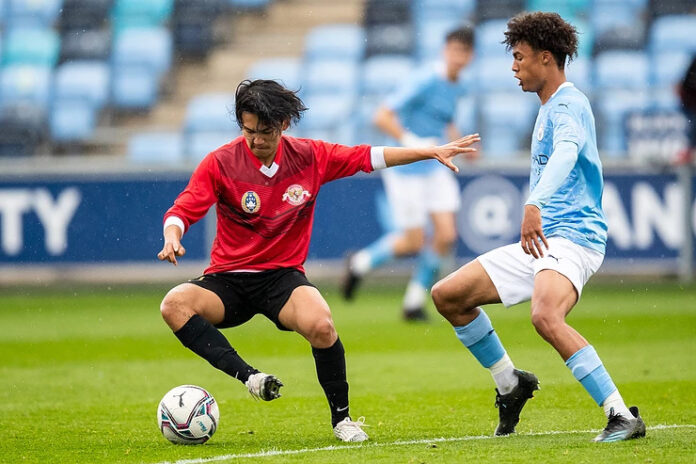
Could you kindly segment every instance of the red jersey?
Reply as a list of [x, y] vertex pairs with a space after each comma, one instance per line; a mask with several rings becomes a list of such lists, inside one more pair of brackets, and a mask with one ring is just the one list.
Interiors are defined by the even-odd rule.
[[264, 270], [282, 268], [295, 268], [302, 271], [308, 252], [317, 194], [323, 184], [332, 180], [353, 175], [359, 171], [372, 172], [370, 146], [364, 145], [349, 147], [316, 140], [300, 139], [283, 135], [274, 162], [269, 168], [263, 165], [253, 154], [242, 136], [206, 155], [192, 175], [189, 184], [166, 213], [164, 219], [174, 215], [182, 220], [186, 230], [205, 215], [212, 205], [216, 203], [217, 217], [217, 231], [211, 253], [211, 263], [204, 273], [211, 273], [240, 270]]

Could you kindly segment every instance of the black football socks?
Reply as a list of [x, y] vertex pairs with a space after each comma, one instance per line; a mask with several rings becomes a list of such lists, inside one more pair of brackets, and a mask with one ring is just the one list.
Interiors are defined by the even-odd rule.
[[244, 383], [248, 380], [249, 376], [259, 371], [250, 366], [241, 358], [221, 332], [205, 319], [197, 314], [188, 320], [184, 326], [174, 333], [183, 345], [206, 360], [213, 366]]
[[331, 411], [332, 426], [336, 427], [336, 424], [349, 416], [348, 399], [348, 384], [346, 380], [346, 369], [344, 348], [340, 340], [339, 338], [330, 348], [318, 348], [312, 347], [312, 352], [315, 362], [318, 380], [326, 395]]

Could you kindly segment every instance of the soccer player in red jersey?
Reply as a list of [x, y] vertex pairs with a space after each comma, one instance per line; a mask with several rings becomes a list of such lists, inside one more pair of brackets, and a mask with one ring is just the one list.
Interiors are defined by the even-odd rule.
[[456, 171], [452, 159], [455, 155], [476, 151], [470, 146], [480, 140], [476, 133], [445, 145], [422, 148], [371, 147], [366, 145], [350, 147], [315, 140], [294, 138], [283, 134], [307, 109], [294, 92], [271, 80], [242, 81], [237, 89], [235, 115], [243, 135], [208, 154], [195, 170], [187, 186], [164, 216], [164, 245], [157, 258], [174, 263], [186, 252], [180, 241], [188, 227], [203, 217], [212, 205], [216, 204], [217, 230], [211, 253], [211, 263], [202, 276], [171, 289], [161, 303], [161, 315], [182, 344], [217, 368], [243, 382], [253, 396], [268, 401], [278, 398], [281, 381], [252, 367], [243, 360], [218, 329], [241, 325], [257, 314], [263, 314], [281, 330], [295, 331], [307, 339], [312, 348], [318, 379], [328, 399], [335, 437], [343, 441], [357, 442], [369, 439], [358, 421], [353, 421], [349, 414], [344, 348], [337, 334], [328, 305], [318, 290], [305, 277], [303, 265], [307, 255], [317, 194], [324, 183], [357, 173], [434, 158]]

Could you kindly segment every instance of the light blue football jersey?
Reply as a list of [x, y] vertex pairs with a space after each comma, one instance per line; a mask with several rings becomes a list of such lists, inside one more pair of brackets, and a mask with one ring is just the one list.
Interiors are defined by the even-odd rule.
[[543, 231], [546, 237], [560, 236], [582, 246], [604, 253], [607, 239], [607, 223], [602, 207], [603, 178], [602, 167], [597, 148], [594, 118], [589, 102], [585, 95], [570, 83], [564, 83], [548, 101], [540, 108], [532, 134], [531, 157], [530, 192], [535, 188], [557, 143], [567, 141], [575, 143], [578, 147], [578, 160], [565, 181], [551, 197], [546, 205], [541, 209]]
[[[420, 137], [433, 137], [438, 139], [440, 143], [447, 142], [445, 131], [448, 124], [453, 123], [458, 100], [464, 93], [464, 88], [460, 82], [452, 82], [447, 79], [443, 70], [433, 67], [419, 71], [413, 79], [386, 100], [385, 105], [396, 113], [403, 127], [407, 130]], [[435, 160], [430, 160], [389, 168], [396, 170], [401, 174], [426, 174], [443, 166]]]

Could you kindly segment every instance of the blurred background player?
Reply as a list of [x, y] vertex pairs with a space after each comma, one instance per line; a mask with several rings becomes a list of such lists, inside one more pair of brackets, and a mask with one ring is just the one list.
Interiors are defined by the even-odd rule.
[[[383, 179], [389, 206], [397, 232], [387, 234], [349, 258], [342, 291], [345, 299], [352, 300], [362, 278], [370, 271], [395, 258], [419, 254], [416, 266], [408, 284], [403, 301], [403, 317], [407, 320], [426, 320], [425, 304], [428, 291], [437, 277], [444, 260], [450, 255], [456, 241], [455, 214], [460, 204], [458, 184], [453, 174], [437, 162], [424, 162], [383, 172]], [[461, 27], [446, 34], [443, 52], [443, 62], [422, 72], [400, 89], [379, 108], [374, 117], [374, 123], [381, 131], [397, 140], [404, 147], [437, 146], [442, 140], [455, 140], [461, 136], [453, 123], [458, 98], [463, 95], [464, 90], [459, 80], [460, 73], [470, 62], [473, 56], [474, 34], [470, 27]], [[426, 226], [429, 217], [432, 225], [432, 240], [426, 244]]]
[[533, 134], [531, 154], [530, 194], [524, 206], [520, 244], [507, 245], [485, 253], [436, 284], [432, 296], [438, 310], [453, 326], [457, 336], [483, 366], [490, 370], [496, 384], [496, 405], [499, 409], [499, 422], [495, 435], [514, 434], [522, 408], [538, 387], [538, 380], [534, 374], [516, 369], [502, 345], [488, 317], [479, 305], [502, 302], [506, 307], [531, 299], [531, 320], [538, 333], [556, 349], [574, 376], [604, 410], [608, 419], [607, 427], [594, 441], [610, 442], [642, 437], [646, 429], [636, 407], [628, 408], [595, 350], [582, 335], [566, 323], [565, 318], [578, 301], [585, 283], [599, 268], [604, 258], [607, 235], [607, 225], [602, 206], [603, 177], [601, 164], [596, 145], [594, 118], [587, 97], [565, 78], [566, 59], [571, 60], [577, 53], [577, 31], [557, 14], [536, 12], [518, 15], [509, 20], [504, 42], [513, 53], [512, 69], [523, 91], [537, 93], [541, 103]]
[[303, 266], [307, 256], [317, 193], [324, 183], [357, 173], [428, 159], [437, 159], [452, 169], [451, 157], [474, 150], [466, 147], [479, 140], [478, 136], [470, 136], [440, 147], [416, 148], [371, 147], [366, 145], [351, 147], [283, 135], [293, 122], [298, 122], [306, 108], [294, 92], [271, 80], [246, 80], [237, 87], [235, 114], [243, 135], [208, 154], [194, 171], [188, 185], [164, 216], [164, 247], [157, 257], [175, 264], [185, 252], [180, 239], [192, 224], [203, 218], [212, 205], [216, 205], [217, 231], [211, 252], [211, 262], [204, 274], [170, 290], [161, 303], [161, 315], [182, 344], [217, 368], [244, 383], [253, 396], [268, 401], [278, 398], [282, 383], [274, 376], [263, 373], [246, 363], [218, 329], [241, 325], [257, 314], [263, 314], [281, 330], [294, 331], [305, 337], [312, 347], [317, 376], [329, 403], [334, 434], [341, 441], [356, 442], [368, 440], [361, 423], [350, 419], [344, 349], [334, 326], [329, 307], [320, 293], [306, 278]]

